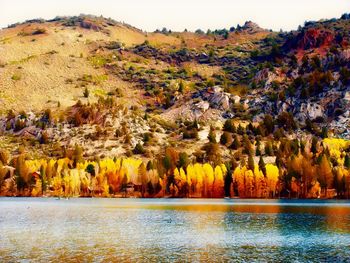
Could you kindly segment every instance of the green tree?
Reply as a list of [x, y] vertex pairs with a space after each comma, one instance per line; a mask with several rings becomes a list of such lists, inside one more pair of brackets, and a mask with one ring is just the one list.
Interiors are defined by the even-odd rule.
[[83, 149], [77, 144], [76, 143], [72, 158], [74, 165], [76, 168], [76, 164], [82, 162], [83, 160]]
[[88, 164], [86, 168], [86, 172], [93, 176], [95, 176], [95, 169], [94, 165], [90, 163], [91, 164]]
[[89, 91], [87, 87], [86, 86], [83, 94], [85, 98], [88, 98], [89, 96]]
[[232, 133], [236, 133], [236, 128], [231, 119], [227, 119], [224, 124], [223, 129], [223, 131], [231, 132]]
[[144, 197], [146, 190], [147, 184], [148, 182], [147, 171], [146, 167], [143, 162], [142, 162], [138, 169], [138, 173], [139, 179], [141, 183], [141, 196]]
[[144, 154], [145, 152], [144, 148], [143, 147], [140, 143], [137, 143], [135, 146], [134, 150], [133, 148], [133, 153], [136, 154]]
[[265, 145], [265, 155], [270, 156], [274, 155], [273, 154], [273, 150], [272, 147], [271, 142], [267, 142]]
[[259, 168], [263, 173], [265, 177], [266, 175], [266, 170], [265, 163], [262, 156], [260, 156], [259, 163], [258, 162]]
[[179, 87], [178, 91], [181, 93], [183, 93], [185, 88], [185, 86], [182, 80], [181, 82], [180, 80]]
[[322, 127], [322, 130], [320, 135], [322, 139], [323, 137], [323, 139], [328, 137], [328, 131], [327, 127]]
[[154, 169], [154, 166], [152, 161], [150, 159], [147, 163], [146, 170], [147, 168], [147, 171]]
[[345, 157], [344, 163], [344, 167], [347, 167], [345, 168], [350, 169], [350, 159], [349, 154], [346, 154]]
[[274, 129], [274, 122], [272, 116], [268, 114], [267, 113], [264, 117], [263, 122], [263, 126], [264, 124], [265, 129], [269, 135], [270, 134], [273, 133]]
[[186, 168], [189, 162], [189, 159], [187, 153], [183, 152], [182, 151], [179, 155], [178, 167]]
[[231, 137], [230, 133], [225, 131], [225, 133], [224, 131], [220, 138], [220, 143], [223, 145], [225, 145], [231, 142]]
[[211, 126], [209, 131], [208, 138], [209, 142], [212, 143], [216, 143], [216, 136], [214, 128]]
[[235, 135], [232, 143], [230, 146], [231, 149], [236, 150], [239, 148], [240, 148], [241, 144], [240, 146], [240, 142], [237, 135]]
[[248, 157], [248, 168], [253, 171], [254, 171], [255, 165], [254, 160], [252, 154], [249, 154]]
[[42, 194], [44, 194], [47, 188], [47, 179], [45, 167], [42, 165], [41, 164], [40, 171], [40, 177], [42, 185]]

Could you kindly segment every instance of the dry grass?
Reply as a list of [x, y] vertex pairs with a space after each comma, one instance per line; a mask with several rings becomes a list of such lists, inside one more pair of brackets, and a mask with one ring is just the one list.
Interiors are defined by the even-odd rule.
[[[54, 25], [40, 24], [40, 28], [45, 28], [47, 33], [33, 36], [18, 34], [21, 32], [30, 32], [39, 26], [34, 24], [29, 26], [22, 25], [17, 27], [3, 30], [0, 34], [0, 39], [9, 39], [0, 43], [0, 51], [1, 63], [6, 66], [1, 68], [0, 81], [0, 99], [2, 103], [2, 110], [13, 108], [17, 110], [37, 110], [42, 109], [56, 105], [60, 102], [61, 107], [71, 106], [79, 99], [83, 99], [83, 94], [84, 88], [79, 86], [76, 80], [85, 74], [88, 75], [97, 76], [107, 74], [103, 69], [97, 69], [85, 58], [90, 52], [91, 47], [90, 42], [108, 38], [104, 33], [79, 28], [75, 29], [71, 28], [62, 28]], [[130, 85], [113, 76], [99, 83], [97, 87], [90, 83], [88, 88], [93, 91], [98, 90], [105, 94], [118, 88], [122, 90], [133, 89]], [[89, 100], [94, 101], [98, 98], [99, 92], [95, 92], [96, 96], [90, 96]], [[128, 37], [134, 34], [126, 34], [125, 28], [121, 28], [119, 32], [124, 32]], [[135, 94], [132, 92], [125, 92], [130, 97]], [[13, 76], [22, 76], [19, 78]]]
[[[83, 95], [84, 89], [77, 80], [84, 75], [98, 76], [108, 74], [103, 67], [95, 67], [88, 59], [91, 55], [93, 50], [99, 52], [100, 46], [112, 41], [118, 41], [128, 47], [143, 43], [146, 39], [153, 46], [171, 50], [185, 46], [189, 48], [201, 47], [206, 44], [220, 46], [232, 45], [242, 43], [249, 43], [254, 40], [265, 37], [269, 32], [264, 32], [252, 35], [246, 34], [230, 34], [228, 41], [220, 38], [215, 40], [213, 36], [200, 35], [192, 33], [174, 33], [167, 35], [156, 33], [146, 33], [119, 23], [114, 26], [108, 26], [107, 31], [97, 31], [76, 27], [66, 27], [58, 23], [25, 24], [12, 28], [5, 29], [0, 31], [0, 99], [3, 111], [12, 108], [18, 110], [38, 110], [53, 106], [60, 102], [61, 107], [71, 106], [79, 99], [84, 100]], [[93, 84], [89, 83], [88, 88], [92, 95], [88, 99], [94, 102], [101, 95], [105, 95], [117, 88], [123, 91], [126, 97], [120, 99], [129, 104], [142, 104], [143, 99], [142, 92], [134, 89], [132, 84], [124, 82], [113, 75], [109, 75], [108, 80]], [[150, 59], [146, 59], [130, 53], [124, 52], [123, 59], [127, 61], [134, 61], [144, 67], [162, 70], [170, 66], [167, 63]], [[219, 72], [219, 68], [189, 63], [184, 66], [193, 72], [197, 72], [204, 77], [209, 77]], [[43, 34], [33, 34], [39, 27]]]

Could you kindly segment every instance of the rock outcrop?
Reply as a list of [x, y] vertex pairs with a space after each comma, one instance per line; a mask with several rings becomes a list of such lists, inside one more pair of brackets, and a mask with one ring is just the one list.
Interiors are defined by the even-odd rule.
[[244, 25], [242, 26], [238, 26], [237, 29], [240, 32], [245, 32], [251, 34], [258, 33], [256, 32], [266, 31], [263, 29], [257, 24], [251, 21], [246, 21]]

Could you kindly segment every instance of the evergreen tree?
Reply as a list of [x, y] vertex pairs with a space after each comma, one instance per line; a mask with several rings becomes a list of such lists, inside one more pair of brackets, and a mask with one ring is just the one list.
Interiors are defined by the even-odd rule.
[[230, 146], [231, 149], [236, 150], [239, 148], [240, 148], [240, 142], [237, 135], [236, 136], [235, 134], [234, 139], [231, 145]]
[[254, 171], [255, 166], [254, 161], [252, 154], [249, 154], [248, 157], [248, 168], [253, 171]]
[[258, 162], [259, 168], [263, 173], [265, 177], [266, 175], [266, 170], [265, 163], [262, 157], [263, 156], [260, 156], [259, 163]]
[[216, 135], [213, 127], [211, 125], [210, 130], [208, 136], [209, 142], [212, 143], [216, 143]]
[[344, 163], [344, 167], [347, 167], [345, 168], [350, 169], [350, 159], [349, 154], [346, 154], [345, 157]]

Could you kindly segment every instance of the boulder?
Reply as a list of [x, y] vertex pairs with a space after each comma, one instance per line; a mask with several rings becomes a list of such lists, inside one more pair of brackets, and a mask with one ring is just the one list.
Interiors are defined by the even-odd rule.
[[209, 87], [203, 95], [203, 97], [209, 102], [211, 107], [217, 109], [224, 110], [228, 110], [230, 107], [230, 100], [229, 98], [230, 94], [224, 92], [222, 88], [218, 86], [213, 86], [215, 87], [210, 88]]
[[241, 97], [237, 95], [236, 95], [232, 97], [232, 100], [234, 104], [239, 104], [241, 99]]
[[316, 103], [303, 103], [300, 105], [300, 109], [299, 111], [302, 118], [304, 120], [307, 118], [313, 120], [319, 117], [324, 117], [324, 109], [320, 104]]
[[258, 83], [262, 81], [265, 82], [265, 87], [269, 87], [273, 81], [277, 78], [277, 75], [269, 70], [270, 69], [266, 68], [264, 69], [263, 69], [258, 72], [257, 73], [254, 78], [254, 80], [257, 84]]

